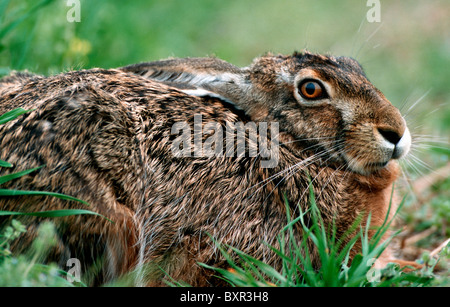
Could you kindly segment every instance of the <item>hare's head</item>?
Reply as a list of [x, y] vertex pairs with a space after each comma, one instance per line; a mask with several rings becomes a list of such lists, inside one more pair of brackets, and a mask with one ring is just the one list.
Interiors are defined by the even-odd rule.
[[393, 159], [399, 159], [408, 153], [411, 142], [411, 136], [404, 120], [400, 113], [368, 79], [358, 62], [350, 58], [319, 55], [303, 52], [288, 56], [280, 55], [268, 55], [258, 58], [249, 67], [239, 68], [221, 60], [213, 58], [198, 58], [176, 59], [133, 65], [122, 69], [170, 84], [192, 95], [218, 97], [232, 104], [237, 108], [243, 110], [252, 121], [259, 122], [278, 121], [281, 132], [288, 134], [294, 139], [294, 143], [301, 144], [299, 151], [306, 146], [314, 151], [322, 160], [340, 165], [354, 172], [367, 175], [383, 168]]

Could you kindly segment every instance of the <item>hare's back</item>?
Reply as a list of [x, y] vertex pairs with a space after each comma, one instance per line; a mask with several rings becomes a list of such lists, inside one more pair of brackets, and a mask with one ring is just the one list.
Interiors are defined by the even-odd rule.
[[[185, 123], [193, 128], [195, 117], [201, 113], [203, 122], [212, 122], [222, 123], [240, 121], [239, 113], [218, 99], [194, 97], [172, 87], [134, 75], [115, 70], [92, 69], [67, 73], [49, 77], [28, 75], [9, 77], [0, 82], [0, 114], [20, 107], [30, 111], [14, 120], [0, 126], [0, 159], [14, 164], [14, 169], [0, 169], [0, 175], [46, 165], [36, 172], [33, 180], [27, 177], [8, 183], [5, 187], [51, 191], [64, 193], [96, 203], [99, 199], [97, 193], [121, 199], [126, 200], [126, 206], [132, 209], [136, 207], [139, 192], [135, 182], [139, 181], [145, 158], [151, 158], [160, 160], [173, 158], [170, 142], [175, 136], [171, 135], [172, 129], [176, 123]], [[102, 182], [109, 188], [101, 188], [96, 185]]]

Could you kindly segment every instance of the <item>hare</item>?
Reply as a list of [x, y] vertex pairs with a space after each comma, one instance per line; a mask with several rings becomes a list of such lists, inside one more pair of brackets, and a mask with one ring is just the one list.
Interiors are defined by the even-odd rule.
[[[68, 258], [78, 258], [86, 272], [95, 264], [100, 267], [92, 283], [97, 284], [112, 280], [144, 264], [157, 268], [146, 270], [142, 280], [149, 285], [163, 285], [164, 273], [195, 286], [219, 285], [220, 281], [213, 272], [199, 266], [198, 262], [226, 268], [227, 263], [210, 237], [214, 237], [219, 243], [228, 244], [279, 269], [282, 261], [267, 245], [279, 247], [277, 237], [287, 222], [287, 203], [294, 217], [310, 208], [309, 185], [313, 187], [318, 208], [325, 225], [336, 225], [338, 236], [344, 234], [358, 217], [371, 215], [371, 225], [380, 226], [395, 210], [389, 209], [393, 184], [400, 172], [397, 161], [409, 152], [411, 137], [405, 121], [400, 113], [368, 79], [359, 63], [352, 58], [327, 56], [304, 51], [290, 55], [265, 55], [255, 59], [249, 67], [240, 68], [216, 58], [171, 59], [113, 69], [96, 69], [77, 71], [46, 77], [22, 73], [5, 77], [0, 84], [0, 114], [21, 106], [32, 111], [0, 127], [1, 159], [14, 164], [13, 169], [1, 169], [3, 174], [46, 165], [35, 172], [9, 183], [6, 188], [59, 192], [82, 199], [90, 204], [90, 209], [111, 219], [113, 223], [98, 216], [82, 215], [54, 219], [59, 243], [49, 255], [49, 261], [57, 261], [63, 268]], [[82, 204], [49, 197], [22, 197], [0, 198], [0, 210], [19, 211], [39, 211], [86, 207]], [[16, 242], [15, 250], [23, 249], [31, 240], [42, 218], [27, 217], [28, 233]], [[382, 265], [392, 260], [404, 264], [416, 264], [394, 259], [388, 249], [380, 258]], [[321, 266], [317, 251], [311, 241], [310, 256], [316, 266]], [[294, 238], [303, 239], [302, 226], [294, 225]], [[232, 134], [241, 126], [242, 146]], [[350, 256], [359, 252], [360, 246], [356, 243]], [[262, 138], [268, 142], [264, 156]]]

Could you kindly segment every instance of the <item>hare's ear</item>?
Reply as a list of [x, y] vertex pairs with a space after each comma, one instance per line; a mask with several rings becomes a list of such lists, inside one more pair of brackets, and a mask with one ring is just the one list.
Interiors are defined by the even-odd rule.
[[234, 105], [237, 108], [243, 110], [251, 117], [253, 107], [255, 102], [252, 99], [253, 86], [248, 77], [248, 70], [245, 68], [242, 69], [217, 58], [186, 58], [182, 59], [172, 59], [154, 62], [144, 63], [127, 66], [119, 69], [126, 72], [140, 75], [147, 78], [165, 83], [178, 89], [190, 95], [199, 96], [210, 96], [219, 98]]

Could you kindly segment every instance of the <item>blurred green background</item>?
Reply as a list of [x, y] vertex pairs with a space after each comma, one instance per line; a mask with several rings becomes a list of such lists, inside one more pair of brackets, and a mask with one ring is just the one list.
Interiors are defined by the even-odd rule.
[[354, 57], [363, 65], [369, 78], [406, 116], [413, 134], [431, 137], [417, 137], [421, 141], [436, 141], [444, 147], [448, 147], [450, 127], [450, 98], [449, 91], [450, 69], [450, 0], [439, 0], [381, 1], [381, 22], [368, 22], [366, 15], [369, 9], [365, 1], [247, 0], [198, 0], [194, 1], [180, 0], [149, 1], [91, 0], [71, 1], [80, 3], [80, 22], [69, 22], [67, 16], [73, 5], [68, 5], [68, 0], [0, 0], [0, 74], [6, 74], [11, 70], [24, 70], [47, 75], [69, 70], [96, 67], [111, 68], [138, 62], [156, 60], [169, 57], [198, 57], [214, 55], [239, 66], [248, 65], [253, 58], [267, 52], [288, 53], [306, 48], [314, 52], [329, 53]]

